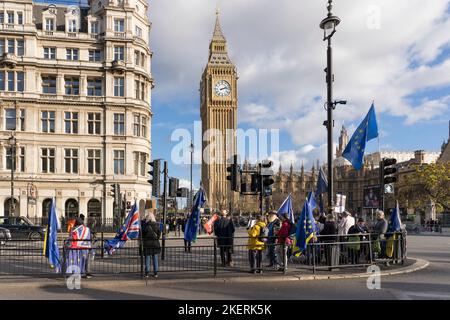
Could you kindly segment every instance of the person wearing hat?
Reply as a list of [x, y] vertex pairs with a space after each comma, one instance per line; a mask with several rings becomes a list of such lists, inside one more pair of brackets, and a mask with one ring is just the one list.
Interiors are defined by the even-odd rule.
[[270, 263], [267, 267], [271, 267], [277, 269], [279, 264], [277, 252], [276, 247], [276, 242], [278, 233], [281, 228], [281, 222], [278, 217], [277, 212], [272, 210], [269, 213], [267, 217], [268, 225], [267, 224], [268, 230], [268, 236], [267, 243], [268, 251], [268, 255]]
[[[360, 243], [357, 242], [368, 241], [368, 235], [369, 231], [365, 224], [364, 218], [359, 218], [357, 224], [351, 227], [348, 232], [349, 238], [349, 242], [356, 242], [358, 243], [348, 244], [348, 251], [349, 259], [352, 264], [359, 264], [361, 254], [362, 252], [365, 256], [368, 252], [367, 247], [368, 244]], [[349, 236], [351, 235], [357, 235], [355, 236]]]

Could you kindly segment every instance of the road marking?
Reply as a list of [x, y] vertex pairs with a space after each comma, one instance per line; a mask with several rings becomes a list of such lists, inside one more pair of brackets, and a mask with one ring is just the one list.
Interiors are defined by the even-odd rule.
[[446, 293], [438, 292], [412, 292], [399, 291], [395, 292], [391, 292], [397, 299], [402, 300], [414, 300], [413, 296], [417, 299], [429, 298], [431, 299], [450, 300], [450, 294]]

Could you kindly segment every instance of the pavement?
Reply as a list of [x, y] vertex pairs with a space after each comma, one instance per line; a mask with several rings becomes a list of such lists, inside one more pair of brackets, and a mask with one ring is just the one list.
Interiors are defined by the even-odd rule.
[[371, 289], [368, 285], [369, 274], [363, 269], [354, 270], [343, 269], [336, 272], [320, 271], [314, 276], [310, 271], [292, 272], [285, 276], [278, 273], [259, 275], [251, 275], [247, 273], [227, 273], [223, 271], [215, 278], [209, 273], [195, 273], [186, 278], [187, 274], [161, 273], [159, 279], [145, 281], [136, 276], [105, 277], [99, 276], [92, 279], [81, 279], [80, 290], [69, 290], [64, 279], [28, 278], [2, 278], [0, 285], [0, 299], [100, 299], [136, 300], [145, 299], [173, 299], [218, 300], [243, 299], [272, 300], [309, 299], [318, 300], [337, 299], [352, 300], [356, 299], [371, 300], [413, 300], [417, 299], [450, 300], [450, 239], [445, 237], [408, 236], [408, 260], [404, 266], [398, 265], [388, 268], [382, 267], [379, 282], [379, 288]]

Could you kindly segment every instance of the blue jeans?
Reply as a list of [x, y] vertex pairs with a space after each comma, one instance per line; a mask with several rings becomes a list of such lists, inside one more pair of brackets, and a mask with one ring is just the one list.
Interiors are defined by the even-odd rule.
[[276, 250], [276, 243], [269, 243], [268, 246], [268, 252], [270, 264], [271, 266], [275, 266], [279, 264], [278, 260], [278, 256]]
[[152, 255], [149, 255], [145, 256], [145, 272], [146, 274], [149, 273], [150, 265], [150, 260], [152, 257], [153, 263], [153, 269], [155, 276], [158, 272], [158, 255], [156, 254]]

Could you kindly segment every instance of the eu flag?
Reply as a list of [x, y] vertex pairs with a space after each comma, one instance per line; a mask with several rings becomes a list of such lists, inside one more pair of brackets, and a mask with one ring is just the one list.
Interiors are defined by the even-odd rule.
[[313, 238], [317, 228], [313, 214], [313, 210], [316, 206], [314, 194], [313, 192], [310, 192], [305, 202], [300, 216], [297, 224], [296, 241], [296, 245], [298, 252], [295, 253], [303, 253], [306, 249], [308, 242]]
[[44, 244], [44, 254], [46, 258], [47, 257], [49, 262], [52, 269], [53, 267], [58, 274], [61, 269], [61, 262], [59, 254], [59, 249], [57, 241], [57, 231], [59, 227], [58, 219], [56, 213], [55, 200], [53, 197], [52, 201], [52, 205], [50, 210], [47, 228], [45, 235]]
[[354, 168], [358, 170], [362, 167], [365, 148], [366, 146], [366, 142], [378, 137], [378, 128], [377, 124], [375, 110], [373, 103], [368, 113], [364, 119], [358, 127], [351, 138], [342, 155], [345, 158], [350, 161]]
[[295, 221], [293, 209], [292, 197], [290, 193], [288, 196], [277, 211], [277, 215], [279, 216], [283, 215], [287, 213], [289, 215], [289, 219], [294, 225]]
[[322, 167], [320, 167], [319, 172], [318, 181], [317, 179], [316, 195], [319, 195], [327, 192], [328, 188], [328, 184], [327, 179], [324, 172]]
[[204, 192], [202, 188], [195, 194], [194, 202], [189, 219], [187, 221], [185, 228], [184, 236], [184, 240], [189, 242], [196, 241], [197, 237], [197, 233], [199, 228], [200, 222], [200, 209], [205, 204], [206, 200]]
[[401, 231], [401, 227], [400, 212], [398, 201], [396, 203], [396, 207], [392, 212], [387, 232], [390, 233]]

